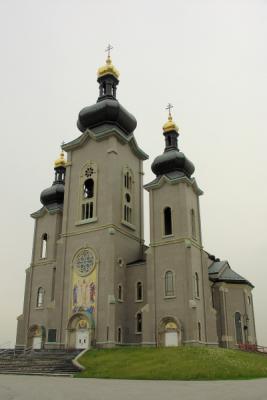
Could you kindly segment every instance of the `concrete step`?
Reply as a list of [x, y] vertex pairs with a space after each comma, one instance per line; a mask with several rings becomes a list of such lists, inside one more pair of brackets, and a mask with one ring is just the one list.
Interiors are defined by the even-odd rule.
[[25, 355], [10, 356], [9, 358], [4, 357], [0, 357], [0, 374], [14, 374], [37, 375], [71, 376], [75, 373], [80, 369], [73, 365], [72, 360], [76, 357], [79, 352], [67, 352], [61, 351], [57, 352], [51, 351], [45, 351], [35, 352]]

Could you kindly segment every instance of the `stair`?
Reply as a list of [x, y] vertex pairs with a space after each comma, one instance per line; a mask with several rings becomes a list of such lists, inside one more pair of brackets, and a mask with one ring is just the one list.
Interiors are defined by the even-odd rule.
[[18, 355], [14, 355], [14, 352], [7, 352], [2, 355], [0, 353], [0, 374], [9, 374], [32, 375], [43, 375], [66, 376], [71, 376], [75, 373], [81, 370], [73, 364], [72, 361], [79, 353], [79, 351], [75, 351], [69, 352], [61, 350], [43, 350], [41, 351], [33, 351], [26, 355], [22, 354]]

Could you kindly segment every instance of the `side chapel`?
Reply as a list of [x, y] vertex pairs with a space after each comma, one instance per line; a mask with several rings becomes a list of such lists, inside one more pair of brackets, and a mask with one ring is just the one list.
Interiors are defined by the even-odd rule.
[[[207, 345], [233, 347], [241, 343], [256, 344], [256, 339], [252, 293], [253, 285], [233, 270], [227, 261], [221, 261], [204, 250], [202, 245], [199, 200], [203, 193], [192, 176], [195, 169], [193, 164], [178, 147], [179, 133], [169, 109], [168, 121], [162, 126], [166, 149], [151, 163], [155, 179], [144, 186], [149, 193], [150, 225], [150, 243], [148, 247], [144, 244], [143, 198], [143, 161], [149, 157], [137, 144], [134, 133], [137, 123], [135, 118], [117, 101], [117, 90], [119, 74], [108, 53], [106, 64], [98, 69], [99, 96], [96, 103], [80, 110], [77, 125], [82, 134], [70, 142], [62, 145], [62, 152], [54, 167], [55, 177], [51, 187], [42, 191], [40, 198], [43, 207], [30, 215], [35, 222], [31, 265], [26, 269], [26, 278], [23, 314], [18, 317], [16, 346], [53, 349], [64, 348], [68, 349], [128, 345], [154, 346]], [[65, 161], [64, 152], [68, 155]]]

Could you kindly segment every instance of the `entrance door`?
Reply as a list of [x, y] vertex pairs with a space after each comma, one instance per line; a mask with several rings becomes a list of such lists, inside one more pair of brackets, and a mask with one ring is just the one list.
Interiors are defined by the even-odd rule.
[[174, 332], [165, 332], [165, 346], [168, 347], [173, 346], [177, 347], [178, 345], [178, 335], [176, 331], [172, 331]]
[[41, 337], [33, 337], [33, 349], [41, 349], [42, 339]]
[[85, 349], [89, 347], [89, 332], [85, 330], [77, 330], [76, 333], [76, 349]]

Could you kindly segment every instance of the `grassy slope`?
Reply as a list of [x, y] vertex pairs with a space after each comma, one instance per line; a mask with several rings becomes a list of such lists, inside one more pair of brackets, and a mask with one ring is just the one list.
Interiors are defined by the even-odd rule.
[[84, 377], [126, 379], [157, 379], [180, 380], [205, 380], [228, 379], [246, 379], [262, 377], [267, 377], [267, 356], [243, 352], [236, 350], [230, 350], [218, 348], [196, 347], [181, 347], [177, 348], [121, 348], [101, 350], [90, 350], [83, 357], [79, 359], [79, 362], [86, 367], [86, 370], [76, 375], [76, 377]]

